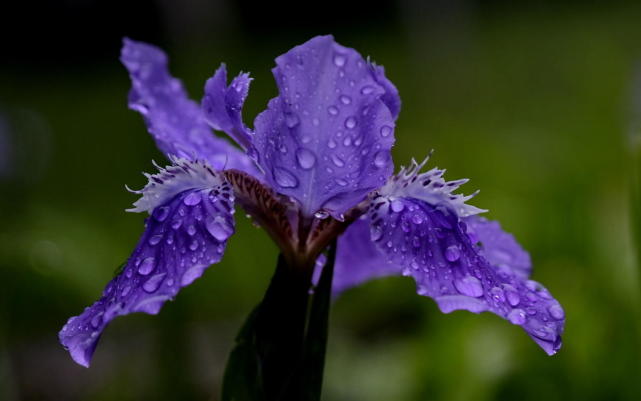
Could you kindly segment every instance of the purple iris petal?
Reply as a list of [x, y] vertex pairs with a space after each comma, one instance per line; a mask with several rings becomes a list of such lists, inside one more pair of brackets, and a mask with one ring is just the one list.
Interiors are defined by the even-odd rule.
[[133, 84], [129, 96], [129, 107], [141, 113], [144, 117], [149, 131], [152, 135], [161, 151], [168, 155], [173, 155], [189, 159], [205, 159], [216, 169], [235, 168], [252, 173], [256, 171], [252, 161], [241, 151], [225, 140], [217, 137], [213, 134], [204, 119], [203, 113], [197, 103], [189, 99], [180, 81], [170, 75], [167, 68], [167, 56], [159, 48], [145, 43], [125, 39], [121, 54], [121, 60], [129, 72]]
[[213, 77], [206, 82], [205, 89], [205, 94], [202, 101], [202, 106], [207, 122], [215, 129], [226, 133], [247, 150], [253, 149], [252, 142], [252, 134], [244, 125], [242, 121], [242, 110], [244, 102], [247, 96], [251, 79], [247, 73], [240, 73], [227, 87], [227, 74], [225, 65], [223, 64], [218, 68]]
[[338, 241], [332, 288], [333, 295], [337, 295], [346, 290], [373, 279], [391, 275], [400, 274], [401, 269], [398, 265], [388, 262], [385, 256], [370, 239], [370, 227], [368, 219], [359, 219], [352, 223]]
[[392, 199], [380, 196], [374, 199], [368, 214], [371, 220], [371, 238], [390, 261], [402, 267], [404, 275], [412, 276], [416, 281], [419, 294], [434, 298], [444, 313], [462, 309], [476, 313], [490, 311], [523, 328], [548, 354], [553, 354], [560, 348], [564, 322], [564, 312], [558, 302], [538, 283], [524, 278], [510, 269], [499, 269], [491, 265], [471, 242], [462, 223], [452, 209], [442, 206], [434, 206], [418, 199], [404, 198]]
[[518, 243], [512, 234], [503, 231], [499, 223], [477, 216], [471, 216], [464, 219], [463, 220], [467, 226], [467, 232], [470, 239], [473, 244], [480, 243], [479, 253], [492, 265], [499, 270], [504, 269], [509, 269], [516, 275], [524, 279], [528, 279], [532, 268], [530, 256]]
[[367, 193], [385, 183], [393, 168], [390, 151], [394, 141], [394, 116], [382, 98], [387, 93], [385, 87], [380, 84], [366, 61], [355, 50], [336, 44], [330, 35], [314, 38], [277, 58], [273, 72], [279, 88], [279, 96], [270, 101], [267, 109], [256, 118], [254, 143], [259, 156], [258, 162], [265, 172], [267, 181], [280, 193], [291, 196], [298, 201], [304, 214], [310, 216], [322, 209], [339, 218], [342, 213], [364, 198]]
[[[150, 183], [143, 191], [147, 191], [137, 207], [152, 206], [144, 197], [150, 195], [148, 200], [178, 192], [173, 196], [154, 207], [152, 215], [146, 220], [146, 228], [137, 246], [119, 274], [106, 286], [100, 299], [78, 316], [71, 318], [59, 333], [60, 342], [68, 349], [74, 361], [84, 366], [88, 366], [100, 336], [107, 324], [116, 317], [134, 312], [157, 314], [165, 301], [173, 298], [180, 290], [202, 275], [205, 269], [221, 260], [227, 240], [234, 232], [233, 210], [233, 198], [229, 184], [221, 180], [218, 174], [207, 170], [208, 167], [199, 164], [181, 161], [151, 178]], [[172, 186], [171, 192], [158, 190], [163, 185]], [[188, 182], [192, 183], [191, 189], [181, 190]], [[214, 185], [206, 186], [202, 184], [207, 181]]]

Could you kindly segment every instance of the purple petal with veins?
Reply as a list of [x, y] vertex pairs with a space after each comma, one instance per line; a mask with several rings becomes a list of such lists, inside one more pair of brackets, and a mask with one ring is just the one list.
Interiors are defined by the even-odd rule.
[[253, 152], [252, 137], [252, 132], [246, 127], [242, 121], [242, 110], [244, 102], [247, 96], [251, 79], [248, 73], [240, 73], [227, 87], [227, 74], [225, 65], [223, 63], [217, 70], [212, 78], [208, 79], [205, 86], [205, 94], [202, 101], [202, 106], [206, 120], [212, 128], [226, 133], [231, 137], [240, 145], [251, 153]]
[[498, 222], [489, 220], [478, 216], [471, 216], [463, 219], [467, 227], [467, 233], [470, 239], [473, 244], [478, 244], [480, 254], [492, 265], [499, 270], [507, 269], [512, 271], [516, 275], [524, 279], [529, 277], [532, 268], [530, 256], [519, 244], [515, 239], [513, 235], [503, 230]]
[[250, 158], [227, 141], [215, 136], [205, 121], [202, 111], [198, 104], [188, 98], [187, 94], [180, 81], [170, 75], [167, 66], [167, 56], [159, 48], [145, 43], [125, 39], [121, 54], [121, 60], [129, 72], [132, 83], [132, 88], [129, 94], [129, 107], [143, 115], [149, 131], [155, 140], [160, 150], [166, 154], [193, 160], [200, 159], [207, 160], [211, 166], [218, 170], [226, 168], [236, 168], [253, 174], [257, 171]]
[[383, 196], [378, 196], [373, 201], [368, 214], [371, 221], [371, 238], [391, 262], [401, 267], [403, 275], [410, 276], [416, 279], [418, 294], [434, 298], [443, 313], [461, 309], [476, 313], [490, 311], [521, 327], [549, 354], [554, 354], [560, 348], [564, 322], [563, 309], [547, 290], [538, 283], [524, 278], [510, 269], [498, 269], [490, 264], [468, 237], [466, 225], [460, 221], [454, 210], [443, 206], [434, 206], [420, 199], [402, 198], [391, 199]]
[[379, 83], [367, 62], [355, 50], [338, 45], [330, 35], [315, 38], [277, 58], [273, 71], [279, 90], [279, 96], [270, 101], [267, 109], [256, 118], [254, 143], [259, 156], [258, 162], [265, 172], [267, 181], [280, 193], [291, 196], [299, 202], [304, 215], [309, 216], [322, 209], [337, 217], [363, 199], [367, 193], [385, 183], [393, 168], [390, 151], [394, 141], [394, 119], [392, 113], [382, 98], [386, 93], [386, 88]]
[[[210, 171], [208, 166], [183, 160], [155, 175], [143, 192], [156, 199], [155, 194], [164, 194], [167, 198], [156, 204], [142, 202], [137, 207], [141, 210], [153, 211], [146, 223], [146, 228], [135, 249], [119, 274], [107, 284], [100, 299], [77, 316], [71, 318], [59, 333], [60, 341], [69, 351], [73, 359], [81, 365], [88, 366], [103, 330], [115, 317], [135, 312], [157, 314], [166, 300], [173, 299], [180, 290], [202, 275], [206, 268], [221, 260], [227, 240], [234, 232], [233, 209], [233, 197], [229, 184], [223, 180], [221, 175]], [[160, 191], [159, 186], [169, 185], [182, 174], [192, 178], [192, 185], [187, 184], [188, 180], [178, 180], [185, 186], [173, 185], [173, 191]], [[207, 181], [210, 185], [202, 186]]]

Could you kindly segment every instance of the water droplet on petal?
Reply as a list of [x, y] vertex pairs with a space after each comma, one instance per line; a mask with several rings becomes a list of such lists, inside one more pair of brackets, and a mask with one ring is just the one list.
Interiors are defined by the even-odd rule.
[[277, 184], [284, 188], [294, 188], [298, 186], [298, 179], [291, 173], [287, 170], [283, 168], [277, 167], [273, 167], [273, 176]]
[[416, 213], [412, 215], [411, 219], [414, 224], [419, 225], [423, 223], [423, 217], [420, 213]]
[[143, 285], [143, 290], [149, 293], [155, 292], [157, 290], [164, 279], [166, 275], [167, 274], [163, 272], [155, 275], [148, 279]]
[[351, 98], [349, 96], [345, 95], [341, 95], [339, 98], [339, 99], [344, 105], [348, 105], [351, 104]]
[[334, 116], [338, 114], [339, 112], [338, 108], [337, 107], [332, 105], [327, 108], [327, 110], [330, 115], [334, 115]]
[[335, 154], [331, 154], [331, 159], [335, 166], [339, 167], [343, 167], [345, 163], [344, 162], [339, 156]]
[[153, 246], [157, 244], [162, 240], [163, 236], [162, 234], [157, 234], [152, 236], [151, 236], [148, 241], [149, 244]]
[[553, 304], [548, 307], [548, 311], [553, 318], [557, 320], [559, 320], [563, 319], [565, 315], [564, 312], [563, 308], [558, 304]]
[[138, 268], [138, 273], [142, 275], [147, 275], [153, 271], [155, 267], [155, 258], [153, 257], [146, 257], [141, 263]]
[[510, 311], [507, 316], [508, 320], [512, 323], [517, 325], [521, 325], [525, 323], [527, 321], [527, 317], [526, 312], [519, 308], [517, 308]]
[[343, 141], [343, 145], [347, 147], [351, 145], [352, 141], [352, 138], [350, 136], [346, 136]]
[[195, 226], [193, 225], [189, 225], [187, 229], [187, 233], [191, 236], [195, 235], [197, 231]]
[[337, 144], [336, 143], [333, 139], [330, 139], [328, 142], [327, 146], [331, 149], [332, 149], [336, 148]]
[[345, 180], [340, 178], [336, 178], [338, 179], [335, 179], [336, 184], [340, 186], [345, 186], [349, 183]]
[[306, 170], [310, 169], [314, 166], [316, 161], [316, 157], [313, 152], [305, 148], [299, 148], [296, 153], [297, 161], [300, 167]]
[[183, 200], [184, 205], [192, 206], [197, 205], [201, 200], [202, 199], [199, 192], [192, 192], [186, 196]]
[[98, 328], [102, 321], [103, 312], [100, 312], [94, 316], [91, 320], [91, 324], [93, 327], [94, 328]]
[[199, 245], [198, 241], [195, 238], [191, 243], [189, 247], [190, 250], [192, 251], [196, 251], [198, 249]]
[[380, 151], [375, 154], [374, 159], [374, 165], [379, 168], [380, 168], [384, 167], [387, 163], [389, 151]]
[[454, 262], [458, 260], [460, 257], [460, 249], [455, 245], [451, 245], [446, 248], [444, 255], [446, 259], [450, 262]]
[[154, 210], [153, 214], [154, 218], [160, 222], [162, 222], [168, 217], [170, 210], [171, 209], [167, 206], [161, 206]]
[[374, 91], [374, 87], [370, 85], [365, 85], [361, 90], [361, 92], [363, 95], [367, 95], [373, 92]]
[[329, 213], [328, 212], [324, 210], [319, 210], [321, 211], [317, 211], [314, 215], [314, 217], [321, 220], [325, 219], [329, 217]]
[[370, 236], [372, 241], [376, 241], [378, 240], [383, 236], [383, 232], [381, 228], [377, 226], [371, 226], [370, 229]]
[[341, 67], [345, 65], [346, 61], [346, 57], [343, 55], [338, 53], [334, 55], [333, 61], [334, 63], [337, 67]]
[[176, 230], [182, 225], [182, 221], [180, 218], [176, 218], [172, 220], [171, 225], [172, 229]]
[[404, 209], [404, 203], [400, 200], [396, 199], [392, 201], [390, 206], [393, 212], [399, 213], [400, 212]]
[[458, 279], [454, 281], [454, 286], [461, 294], [473, 297], [479, 297], [483, 294], [483, 290], [481, 282], [475, 277], [471, 276], [465, 276], [464, 278]]
[[344, 124], [346, 128], [351, 129], [355, 128], [357, 124], [357, 123], [356, 119], [352, 116], [351, 116], [346, 119]]
[[319, 126], [320, 122], [321, 121], [317, 118], [313, 118], [312, 121], [312, 125], [317, 126]]
[[392, 127], [391, 127], [387, 125], [383, 125], [380, 129], [380, 135], [383, 137], [388, 137], [392, 132]]
[[233, 233], [233, 229], [224, 219], [220, 217], [214, 218], [208, 218], [205, 224], [208, 231], [215, 239], [221, 242], [229, 238]]

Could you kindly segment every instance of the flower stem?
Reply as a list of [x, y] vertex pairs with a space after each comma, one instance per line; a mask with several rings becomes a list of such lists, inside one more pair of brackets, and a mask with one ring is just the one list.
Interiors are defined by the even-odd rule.
[[327, 260], [317, 286], [312, 285], [312, 269], [304, 269], [288, 266], [284, 257], [280, 255], [275, 273], [264, 297], [249, 316], [236, 339], [236, 345], [229, 358], [223, 384], [223, 401], [249, 401], [262, 400], [295, 401], [320, 400], [328, 327], [328, 320], [336, 245], [335, 240], [329, 248]]

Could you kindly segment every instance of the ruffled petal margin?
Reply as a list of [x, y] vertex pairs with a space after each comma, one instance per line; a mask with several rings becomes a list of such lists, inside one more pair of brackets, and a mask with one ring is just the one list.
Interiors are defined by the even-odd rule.
[[174, 160], [174, 165], [161, 170], [159, 174], [150, 176], [149, 184], [139, 192], [144, 195], [135, 205], [134, 211], [149, 211], [151, 215], [146, 222], [146, 228], [135, 249], [116, 277], [107, 284], [100, 299], [78, 316], [70, 318], [59, 334], [60, 341], [78, 364], [88, 367], [103, 329], [116, 317], [135, 312], [157, 314], [166, 300], [173, 299], [180, 290], [202, 275], [207, 267], [220, 261], [224, 252], [227, 240], [234, 233], [233, 206], [233, 195], [230, 187], [221, 174], [214, 171], [204, 162], [192, 162], [184, 160]]

